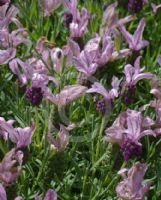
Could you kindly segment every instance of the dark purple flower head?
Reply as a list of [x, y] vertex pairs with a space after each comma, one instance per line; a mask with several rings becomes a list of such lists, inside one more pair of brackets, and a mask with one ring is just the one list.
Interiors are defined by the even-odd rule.
[[140, 139], [146, 135], [154, 135], [155, 137], [155, 133], [151, 128], [152, 123], [153, 125], [153, 120], [148, 117], [143, 117], [141, 113], [134, 110], [127, 110], [127, 111], [120, 114], [111, 127], [106, 130], [106, 133], [105, 140], [112, 143], [116, 143], [119, 144], [125, 160], [128, 160], [135, 156], [140, 156], [140, 155], [142, 151], [142, 144], [140, 143]]
[[103, 100], [99, 100], [97, 103], [96, 108], [97, 111], [103, 114], [105, 114], [106, 110], [106, 103], [105, 99], [101, 99]]
[[72, 13], [68, 12], [65, 12], [64, 15], [64, 23], [65, 27], [69, 28], [70, 27], [70, 23], [72, 23], [73, 17]]
[[122, 101], [125, 105], [129, 105], [135, 102], [136, 98], [136, 86], [132, 85], [133, 86], [127, 86], [127, 88], [125, 88], [125, 89], [121, 96]]
[[129, 138], [125, 139], [125, 140], [121, 146], [121, 150], [123, 154], [125, 160], [127, 161], [133, 157], [135, 156], [137, 157], [141, 155], [142, 151], [142, 146], [131, 139]]
[[129, 0], [128, 5], [128, 11], [132, 13], [138, 13], [142, 10], [144, 2], [142, 1], [144, 0]]
[[43, 97], [43, 93], [41, 87], [30, 87], [32, 88], [27, 88], [26, 91], [25, 96], [26, 94], [26, 98], [30, 101], [33, 106], [39, 106], [41, 104]]

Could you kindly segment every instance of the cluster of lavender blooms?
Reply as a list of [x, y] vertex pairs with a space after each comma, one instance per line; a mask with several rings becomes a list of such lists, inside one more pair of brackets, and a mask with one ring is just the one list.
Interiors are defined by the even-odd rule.
[[[104, 116], [109, 116], [115, 106], [114, 102], [116, 98], [120, 98], [123, 104], [127, 106], [131, 104], [135, 101], [135, 94], [137, 90], [137, 84], [141, 79], [149, 79], [152, 86], [150, 93], [154, 95], [155, 99], [148, 104], [143, 106], [139, 111], [127, 109], [126, 111], [120, 113], [112, 125], [105, 130], [105, 141], [118, 144], [126, 162], [134, 157], [140, 157], [142, 152], [141, 138], [147, 135], [156, 137], [161, 134], [161, 91], [160, 82], [153, 73], [144, 72], [145, 69], [140, 67], [141, 51], [149, 45], [148, 41], [143, 39], [143, 34], [146, 22], [144, 18], [140, 20], [139, 24], [134, 34], [129, 33], [125, 27], [126, 24], [135, 19], [135, 15], [131, 15], [119, 20], [116, 13], [117, 3], [112, 4], [105, 10], [102, 21], [99, 33], [95, 33], [95, 37], [85, 43], [82, 38], [88, 31], [88, 25], [91, 15], [86, 8], [78, 9], [77, 0], [41, 0], [40, 3], [44, 9], [44, 16], [49, 16], [60, 6], [64, 6], [64, 23], [70, 34], [67, 44], [64, 48], [52, 47], [51, 42], [46, 38], [42, 36], [37, 42], [33, 56], [24, 62], [16, 56], [16, 50], [19, 45], [23, 44], [28, 46], [30, 43], [27, 32], [16, 17], [18, 13], [18, 9], [14, 5], [9, 6], [10, 1], [0, 1], [0, 41], [1, 45], [0, 56], [0, 65], [8, 64], [10, 69], [18, 78], [20, 87], [26, 87], [25, 96], [29, 100], [33, 106], [40, 106], [43, 99], [49, 101], [58, 107], [65, 107], [77, 99], [90, 93], [96, 93], [102, 97], [97, 104], [97, 109]], [[32, 141], [32, 137], [36, 128], [34, 122], [31, 127], [21, 128], [13, 128], [14, 120], [7, 121], [3, 118], [0, 118], [0, 135], [5, 140], [11, 140], [17, 146], [6, 154], [0, 165], [0, 196], [2, 200], [7, 200], [5, 187], [13, 183], [21, 173], [24, 154], [23, 151]], [[118, 172], [123, 178], [116, 188], [117, 195], [121, 198], [127, 200], [143, 199], [150, 187], [150, 184], [141, 184], [147, 168], [146, 164], [135, 163], [130, 169], [122, 169]], [[103, 86], [97, 78], [96, 72], [103, 68], [107, 67], [107, 64], [125, 58], [130, 58], [131, 62], [124, 67], [124, 77], [121, 81], [115, 76], [113, 76], [111, 85], [112, 89], [108, 90]], [[66, 85], [57, 95], [54, 90], [60, 89], [60, 81], [55, 74], [62, 74], [63, 70], [63, 61], [66, 57], [66, 68], [74, 65], [79, 74], [83, 74], [86, 80], [90, 81], [90, 86], [84, 84]], [[69, 134], [70, 126], [65, 126], [60, 123], [60, 130], [56, 139], [52, 135], [49, 130], [48, 138], [52, 148], [61, 151], [65, 149], [69, 142]], [[146, 1], [129, 0], [128, 10], [132, 13], [140, 12], [143, 6], [149, 2]], [[122, 49], [118, 51], [115, 44], [115, 40], [121, 33], [128, 48]], [[146, 107], [153, 107], [156, 113], [156, 119], [155, 121], [149, 117], [144, 117], [143, 113]], [[54, 190], [49, 189], [45, 196], [44, 200], [57, 200], [57, 195]], [[10, 32], [9, 25], [15, 22], [17, 29]], [[161, 7], [151, 4], [155, 13]], [[41, 200], [42, 198], [38, 196], [34, 200]], [[14, 200], [20, 200], [22, 197], [18, 197]], [[157, 61], [161, 64], [160, 57]]]

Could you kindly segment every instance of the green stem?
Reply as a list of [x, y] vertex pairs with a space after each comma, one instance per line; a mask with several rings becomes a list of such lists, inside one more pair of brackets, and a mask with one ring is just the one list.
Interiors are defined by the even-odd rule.
[[40, 146], [41, 140], [40, 141], [39, 128], [39, 119], [38, 112], [37, 108], [35, 108], [35, 112], [36, 124], [36, 131], [35, 132], [36, 142], [38, 145], [39, 146]]
[[99, 133], [98, 140], [97, 144], [96, 151], [95, 161], [97, 161], [99, 157], [100, 149], [101, 142], [104, 129], [106, 124], [107, 118], [107, 117], [105, 114], [102, 119], [101, 125]]

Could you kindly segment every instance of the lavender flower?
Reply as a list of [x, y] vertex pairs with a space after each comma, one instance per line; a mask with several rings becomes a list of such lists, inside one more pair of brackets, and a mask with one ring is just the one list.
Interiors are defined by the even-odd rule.
[[60, 151], [64, 150], [69, 143], [69, 132], [66, 127], [65, 127], [62, 125], [60, 125], [60, 130], [58, 134], [58, 136], [55, 140], [53, 137], [50, 132], [48, 135], [48, 138], [52, 148], [58, 150], [56, 151]]
[[116, 97], [118, 97], [118, 90], [120, 81], [119, 81], [117, 77], [113, 77], [112, 82], [112, 84], [113, 88], [109, 91], [106, 90], [100, 83], [96, 82], [91, 86], [93, 87], [85, 92], [87, 93], [98, 93], [102, 95], [106, 100], [113, 99]]
[[48, 82], [51, 81], [58, 86], [59, 83], [58, 82], [53, 76], [49, 76], [48, 74], [48, 70], [44, 67], [44, 65], [41, 61], [34, 58], [30, 59], [29, 58], [28, 62], [23, 62], [19, 59], [15, 59], [13, 60], [9, 63], [11, 71], [18, 76], [21, 86], [26, 85], [29, 80], [32, 82], [32, 86], [26, 90], [26, 98], [31, 102], [33, 106], [39, 106], [40, 102], [41, 103], [43, 96], [44, 98], [44, 93], [50, 92], [50, 90], [47, 86]]
[[3, 47], [6, 49], [11, 48], [9, 47], [13, 47], [16, 48], [18, 45], [23, 44], [27, 45], [31, 43], [30, 42], [27, 38], [27, 34], [26, 29], [22, 28], [17, 28], [19, 29], [15, 30], [10, 33], [5, 29], [0, 31], [0, 42], [1, 42]]
[[14, 48], [9, 48], [6, 50], [0, 50], [0, 65], [5, 64], [7, 64], [10, 60], [14, 58], [16, 54], [16, 49]]
[[86, 50], [83, 50], [80, 54], [80, 56], [78, 58], [76, 57], [73, 58], [74, 60], [75, 65], [78, 71], [82, 72], [83, 73], [88, 77], [92, 76], [96, 71], [96, 70], [98, 67], [98, 65], [95, 60], [95, 56], [94, 58], [91, 53]]
[[9, 6], [9, 3], [7, 3], [1, 7], [0, 8], [0, 28], [1, 30], [7, 28], [8, 28], [9, 24], [14, 20], [15, 20], [15, 18], [18, 12], [18, 9], [14, 6], [13, 5]]
[[[21, 61], [20, 59], [16, 58], [17, 59], [12, 59], [14, 60], [10, 61], [9, 66], [12, 72], [16, 75], [17, 75], [21, 86], [25, 85], [32, 75], [33, 72], [31, 66], [27, 63]], [[21, 71], [19, 67], [19, 66], [21, 66]]]
[[142, 18], [138, 26], [138, 27], [135, 32], [134, 35], [132, 35], [127, 31], [126, 30], [124, 26], [121, 26], [119, 27], [126, 41], [129, 45], [129, 48], [133, 50], [134, 51], [139, 51], [149, 45], [149, 42], [145, 40], [142, 40], [142, 37], [145, 25], [145, 20], [143, 19]]
[[6, 122], [1, 120], [0, 123], [0, 127], [3, 131], [7, 132], [9, 137], [11, 141], [17, 145], [17, 149], [23, 149], [29, 145], [30, 143], [31, 145], [31, 140], [36, 128], [35, 124], [33, 123], [31, 127], [21, 128], [14, 128], [11, 123]]
[[137, 82], [143, 79], [152, 79], [154, 75], [150, 73], [143, 73], [144, 68], [140, 69], [140, 61], [141, 57], [138, 57], [135, 62], [133, 67], [131, 64], [126, 65], [124, 71], [126, 79], [124, 83], [123, 82], [122, 95], [122, 99], [125, 104], [130, 104], [134, 102], [135, 100], [135, 96], [136, 86]]
[[55, 48], [50, 51], [51, 55], [52, 62], [54, 71], [58, 72], [56, 73], [61, 73], [62, 71], [62, 64], [64, 55], [62, 50], [59, 48]]
[[64, 53], [66, 56], [66, 66], [70, 66], [72, 64], [73, 60], [73, 56], [78, 57], [79, 57], [80, 53], [80, 48], [79, 46], [74, 40], [70, 39], [69, 40], [67, 45], [64, 49]]
[[41, 37], [38, 41], [36, 47], [37, 52], [41, 58], [43, 62], [44, 67], [48, 68], [49, 70], [51, 67], [51, 62], [52, 60], [53, 70], [56, 71], [57, 73], [61, 73], [62, 69], [62, 64], [64, 56], [63, 50], [57, 47], [55, 47], [55, 44], [54, 44], [49, 41], [48, 41], [46, 37]]
[[22, 163], [23, 155], [22, 151], [18, 151], [14, 149], [13, 149], [7, 153], [0, 164], [0, 180], [4, 185], [8, 186], [12, 184], [17, 178], [20, 175], [21, 171], [21, 167]]
[[84, 95], [87, 89], [86, 87], [79, 85], [67, 85], [69, 86], [65, 86], [63, 90], [58, 94], [55, 96], [50, 92], [49, 91], [44, 94], [48, 100], [49, 100], [53, 103], [57, 105], [65, 106], [74, 101], [80, 97]]
[[131, 15], [126, 17], [122, 19], [118, 19], [117, 12], [116, 13], [117, 2], [116, 2], [112, 4], [107, 7], [103, 14], [102, 22], [101, 24], [100, 31], [100, 35], [103, 36], [105, 32], [106, 33], [114, 33], [114, 35], [118, 35], [119, 34], [117, 28], [119, 25], [122, 26], [127, 23], [133, 20], [134, 17], [132, 16]]
[[23, 149], [29, 145], [29, 143], [30, 145], [32, 141], [31, 140], [36, 128], [35, 124], [33, 123], [31, 127], [21, 128], [15, 128], [15, 131], [14, 132], [10, 132], [9, 135], [10, 138], [13, 143], [16, 143], [17, 149]]
[[[147, 165], [138, 163], [139, 164], [135, 164], [132, 168], [128, 169], [123, 169], [118, 172], [123, 178], [123, 182], [122, 180], [118, 185], [116, 189], [117, 194], [121, 199], [126, 200], [143, 200], [146, 194], [150, 188], [150, 184], [149, 183], [145, 184], [142, 184], [143, 178], [147, 170]], [[124, 172], [128, 171], [128, 173], [127, 174]]]
[[[46, 194], [44, 198], [44, 200], [57, 200], [57, 194], [54, 190], [50, 189], [49, 189]], [[34, 198], [36, 199], [34, 200], [41, 200], [43, 199], [39, 196], [38, 196]]]
[[161, 7], [161, 4], [157, 5], [156, 5], [153, 3], [151, 3], [151, 4], [154, 14], [156, 14]]
[[[0, 135], [4, 140], [8, 140], [9, 136], [7, 131], [0, 126]], [[4, 124], [2, 123], [6, 124], [7, 127], [8, 125], [11, 126], [12, 126], [15, 121], [13, 120], [12, 120], [4, 121], [6, 120], [2, 117], [0, 117], [0, 124]]]
[[58, 8], [62, 3], [64, 1], [60, 0], [40, 0], [40, 2], [44, 10], [44, 16], [50, 16], [54, 10]]
[[75, 65], [78, 70], [79, 71], [83, 73], [88, 77], [92, 76], [96, 71], [98, 67], [101, 67], [105, 65], [110, 61], [113, 61], [127, 56], [132, 52], [128, 49], [120, 50], [120, 52], [117, 52], [115, 49], [114, 43], [111, 38], [112, 37], [107, 34], [101, 39], [102, 38], [98, 35], [96, 35], [96, 37], [88, 41], [84, 48], [84, 50], [79, 53], [79, 49], [76, 44], [72, 42], [72, 52], [76, 51], [78, 53], [73, 53], [73, 54], [77, 55], [73, 57]]
[[83, 7], [80, 13], [78, 9], [77, 8], [77, 0], [73, 0], [69, 1], [70, 0], [64, 0], [64, 6], [67, 10], [67, 12], [69, 17], [69, 13], [72, 14], [72, 17], [71, 16], [70, 14], [70, 19], [71, 17], [73, 22], [69, 23], [71, 38], [77, 39], [78, 38], [82, 37], [87, 31], [87, 27], [90, 16], [88, 11], [84, 8]]
[[96, 93], [100, 94], [104, 97], [103, 101], [99, 101], [97, 105], [97, 109], [101, 111], [103, 113], [105, 113], [108, 109], [108, 113], [110, 113], [112, 109], [112, 103], [115, 97], [118, 97], [118, 91], [120, 82], [117, 77], [113, 77], [112, 82], [112, 86], [113, 88], [109, 91], [106, 90], [100, 83], [96, 82], [94, 83], [90, 89], [85, 92], [88, 93]]
[[152, 94], [158, 99], [161, 99], [161, 80], [156, 78], [157, 77], [154, 77], [151, 82], [151, 86], [152, 88], [150, 92]]
[[142, 148], [142, 144], [139, 142], [142, 137], [146, 135], [154, 135], [155, 137], [155, 133], [151, 128], [152, 123], [153, 125], [153, 120], [147, 117], [146, 118], [142, 116], [141, 112], [139, 112], [132, 110], [128, 110], [125, 112], [120, 114], [118, 118], [116, 119], [111, 127], [106, 129], [106, 133], [105, 140], [112, 143], [116, 143], [119, 144], [125, 160], [128, 160], [135, 156], [139, 156], [141, 154]]

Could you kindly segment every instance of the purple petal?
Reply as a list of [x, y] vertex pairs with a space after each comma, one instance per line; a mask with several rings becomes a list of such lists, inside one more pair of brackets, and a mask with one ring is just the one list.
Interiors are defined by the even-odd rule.
[[158, 62], [161, 67], [161, 54], [158, 58]]
[[134, 75], [133, 82], [134, 86], [139, 80], [146, 79], [151, 79], [155, 76], [153, 74], [149, 73], [142, 73], [140, 74], [139, 74], [135, 76]]
[[44, 200], [57, 200], [57, 194], [54, 190], [50, 189], [49, 189], [46, 194]]
[[7, 197], [6, 192], [3, 186], [2, 185], [1, 183], [0, 185], [0, 200], [7, 200]]
[[128, 84], [132, 82], [133, 79], [134, 69], [132, 65], [128, 64], [127, 66], [126, 64], [124, 71], [126, 78], [126, 80]]
[[140, 20], [142, 21], [140, 21], [138, 26], [134, 34], [134, 39], [136, 47], [140, 41], [142, 41], [143, 32], [145, 27], [145, 19], [144, 18]]
[[105, 89], [103, 85], [102, 86], [99, 82], [95, 82], [92, 86], [93, 87], [85, 92], [88, 93], [98, 93], [102, 95], [105, 99], [108, 99], [109, 98], [109, 94], [107, 90]]
[[6, 50], [0, 50], [0, 65], [5, 64], [6, 64], [12, 59], [16, 56], [16, 49], [14, 48], [10, 48]]

